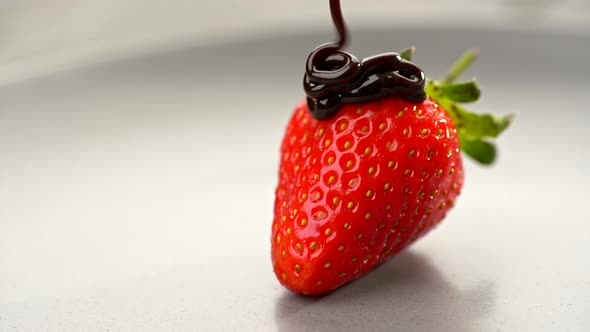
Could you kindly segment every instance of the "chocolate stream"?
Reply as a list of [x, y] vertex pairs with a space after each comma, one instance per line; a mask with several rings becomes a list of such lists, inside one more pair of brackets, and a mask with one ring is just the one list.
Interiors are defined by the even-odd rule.
[[422, 102], [427, 98], [424, 91], [425, 81], [425, 76], [421, 69], [412, 63], [401, 58], [399, 54], [393, 52], [377, 55], [361, 60], [349, 53], [341, 51], [347, 45], [348, 33], [341, 9], [340, 0], [330, 0], [331, 15], [339, 37], [338, 41], [323, 44], [312, 51], [307, 60], [304, 82], [304, 89], [306, 93], [308, 107], [313, 117], [317, 119], [327, 119], [336, 115], [343, 103], [353, 103], [374, 101], [389, 96], [397, 96], [412, 102]]

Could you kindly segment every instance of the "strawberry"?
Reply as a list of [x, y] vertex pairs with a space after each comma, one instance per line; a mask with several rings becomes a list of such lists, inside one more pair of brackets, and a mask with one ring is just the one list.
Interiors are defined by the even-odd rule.
[[[274, 208], [271, 254], [274, 271], [280, 282], [293, 292], [314, 295], [326, 293], [366, 273], [396, 254], [427, 233], [440, 223], [454, 205], [464, 183], [463, 163], [460, 151], [487, 165], [494, 161], [495, 149], [489, 138], [495, 137], [508, 126], [511, 116], [480, 115], [466, 111], [457, 103], [475, 101], [479, 96], [479, 90], [474, 82], [456, 84], [451, 81], [475, 59], [475, 52], [468, 52], [457, 63], [446, 79], [440, 82], [430, 81], [425, 88], [428, 98], [421, 102], [405, 100], [397, 96], [386, 96], [374, 101], [358, 103], [344, 103], [334, 117], [318, 120], [312, 116], [307, 101], [300, 102], [288, 124], [281, 148], [279, 178]], [[401, 53], [408, 61], [412, 53], [407, 51]]]
[[308, 58], [304, 83], [307, 98], [299, 104], [290, 120], [282, 143], [278, 186], [276, 192], [272, 230], [271, 256], [275, 274], [284, 286], [296, 293], [315, 295], [326, 293], [366, 273], [407, 247], [439, 224], [454, 205], [464, 183], [462, 152], [479, 162], [490, 165], [495, 159], [495, 146], [489, 141], [508, 127], [512, 117], [470, 113], [458, 104], [479, 99], [480, 91], [475, 82], [454, 83], [455, 79], [475, 60], [477, 53], [470, 50], [462, 56], [443, 80], [426, 82], [424, 73], [411, 62], [413, 48], [398, 53], [388, 53], [361, 60], [341, 50], [346, 43], [347, 35], [339, 0], [329, 0], [333, 20], [341, 40], [317, 47]]

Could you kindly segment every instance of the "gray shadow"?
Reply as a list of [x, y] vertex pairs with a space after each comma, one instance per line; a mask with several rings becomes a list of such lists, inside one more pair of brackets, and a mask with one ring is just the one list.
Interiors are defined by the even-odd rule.
[[491, 313], [494, 307], [495, 291], [492, 282], [483, 282], [472, 289], [462, 290], [457, 288], [444, 278], [440, 272], [424, 256], [410, 251], [399, 255], [365, 276], [326, 296], [313, 298], [296, 295], [286, 291], [276, 303], [275, 320], [279, 331], [410, 331], [414, 332], [429, 331], [476, 331], [478, 321]]

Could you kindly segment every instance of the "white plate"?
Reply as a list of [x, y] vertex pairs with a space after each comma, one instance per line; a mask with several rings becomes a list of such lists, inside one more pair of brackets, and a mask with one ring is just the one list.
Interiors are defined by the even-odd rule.
[[272, 272], [269, 249], [274, 185], [277, 179], [278, 146], [289, 114], [302, 95], [301, 81], [306, 54], [327, 35], [293, 36], [171, 51], [124, 61], [107, 63], [4, 86], [0, 94], [0, 331], [254, 331], [341, 331], [345, 330], [390, 331], [514, 331], [531, 330], [582, 331], [590, 329], [590, 231], [588, 201], [590, 151], [588, 143], [587, 79], [590, 75], [590, 37], [561, 34], [483, 30], [446, 29], [354, 31], [352, 44], [361, 56], [417, 45], [416, 61], [432, 76], [440, 76], [464, 47], [481, 47], [482, 57], [471, 74], [479, 77], [484, 93], [482, 101], [470, 108], [488, 112], [517, 112], [515, 123], [500, 140], [500, 158], [495, 166], [487, 169], [467, 162], [467, 184], [454, 210], [437, 230], [375, 271], [326, 297], [311, 299], [294, 296], [280, 286]]

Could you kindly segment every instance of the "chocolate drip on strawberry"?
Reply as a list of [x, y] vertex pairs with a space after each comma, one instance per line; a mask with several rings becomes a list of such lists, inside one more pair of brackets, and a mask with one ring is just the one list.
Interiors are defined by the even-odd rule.
[[307, 95], [307, 102], [309, 110], [315, 119], [326, 119], [334, 116], [338, 111], [343, 103], [353, 103], [374, 101], [389, 96], [398, 96], [410, 102], [423, 102], [426, 98], [425, 89], [425, 76], [421, 69], [414, 64], [405, 60], [397, 53], [391, 52], [374, 56], [360, 60], [350, 53], [341, 51], [347, 42], [347, 29], [343, 18], [339, 0], [330, 0], [330, 7], [333, 20], [339, 35], [339, 41], [326, 43], [318, 47], [309, 55], [306, 66], [306, 74], [304, 80], [304, 89]]

